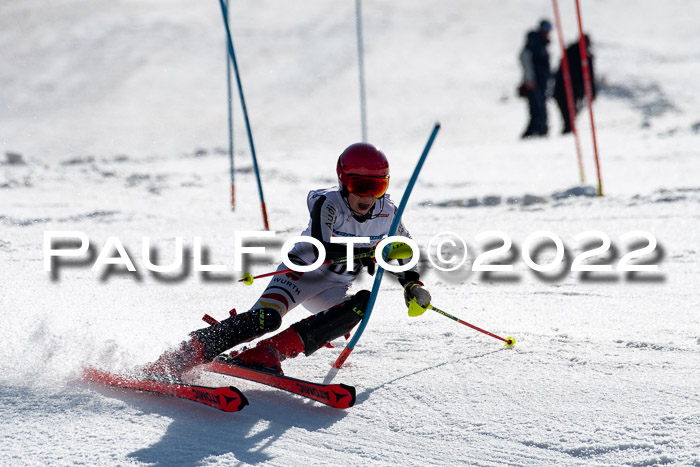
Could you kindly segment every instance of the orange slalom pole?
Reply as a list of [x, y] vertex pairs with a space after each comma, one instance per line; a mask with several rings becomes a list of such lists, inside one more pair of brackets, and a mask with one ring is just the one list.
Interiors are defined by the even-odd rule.
[[576, 8], [580, 39], [579, 40], [580, 53], [581, 57], [585, 91], [588, 105], [592, 134], [594, 152], [598, 181], [598, 195], [603, 197], [601, 172], [599, 158], [592, 103], [593, 103], [592, 88], [587, 51], [582, 24], [579, 0], [576, 0]]
[[576, 149], [581, 183], [585, 183], [585, 177], [582, 159], [582, 154], [580, 142], [575, 121], [576, 117], [576, 113], [569, 64], [560, 18], [557, 0], [552, 0], [559, 41], [562, 53], [562, 61], [561, 66], [567, 102], [567, 108], [570, 120], [572, 131], [574, 135]]
[[[270, 230], [267, 211], [266, 206], [264, 201], [261, 201], [261, 207], [263, 219], [264, 226], [265, 230]], [[260, 184], [260, 188], [261, 198], [262, 196], [262, 189]], [[258, 182], [259, 180], [259, 174], [258, 176]]]

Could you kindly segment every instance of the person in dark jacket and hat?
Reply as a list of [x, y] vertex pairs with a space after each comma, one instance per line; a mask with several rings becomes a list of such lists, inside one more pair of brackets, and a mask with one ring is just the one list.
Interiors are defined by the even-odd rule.
[[547, 47], [552, 24], [546, 20], [542, 20], [537, 30], [529, 31], [526, 37], [526, 43], [520, 55], [520, 60], [523, 70], [523, 82], [520, 88], [520, 93], [528, 99], [530, 118], [528, 125], [521, 137], [526, 138], [537, 136], [546, 136], [548, 131], [546, 101], [547, 86], [551, 75], [549, 54]]

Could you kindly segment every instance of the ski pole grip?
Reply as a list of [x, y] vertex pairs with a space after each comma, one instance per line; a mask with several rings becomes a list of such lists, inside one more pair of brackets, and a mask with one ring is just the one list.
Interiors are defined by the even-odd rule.
[[407, 244], [403, 242], [393, 242], [391, 245], [390, 250], [388, 254], [388, 259], [407, 259], [412, 257], [413, 253], [411, 247]]
[[424, 308], [420, 306], [415, 298], [412, 298], [409, 303], [408, 312], [409, 317], [414, 317], [422, 315], [426, 310], [428, 308]]

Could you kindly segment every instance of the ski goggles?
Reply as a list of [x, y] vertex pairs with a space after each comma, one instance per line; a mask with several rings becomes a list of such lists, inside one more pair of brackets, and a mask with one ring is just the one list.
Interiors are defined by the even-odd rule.
[[349, 192], [357, 196], [362, 197], [372, 196], [377, 199], [382, 197], [387, 191], [389, 183], [389, 176], [383, 177], [376, 177], [356, 175], [349, 175], [347, 184], [346, 185]]

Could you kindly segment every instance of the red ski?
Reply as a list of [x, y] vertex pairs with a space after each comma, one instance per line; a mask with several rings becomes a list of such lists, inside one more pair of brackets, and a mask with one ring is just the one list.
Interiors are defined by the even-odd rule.
[[236, 388], [232, 386], [224, 387], [210, 387], [195, 385], [179, 382], [171, 382], [161, 381], [135, 376], [118, 375], [93, 368], [85, 368], [82, 376], [85, 381], [140, 391], [146, 391], [189, 400], [200, 403], [228, 412], [235, 412], [239, 411], [248, 404], [246, 397]]
[[321, 384], [275, 374], [263, 371], [259, 371], [216, 360], [204, 365], [204, 369], [211, 372], [227, 375], [256, 382], [287, 391], [322, 403], [335, 408], [345, 409], [354, 406], [356, 399], [356, 392], [354, 387], [343, 384]]

